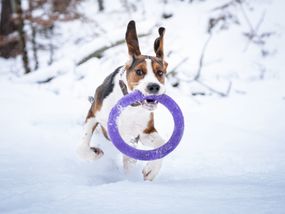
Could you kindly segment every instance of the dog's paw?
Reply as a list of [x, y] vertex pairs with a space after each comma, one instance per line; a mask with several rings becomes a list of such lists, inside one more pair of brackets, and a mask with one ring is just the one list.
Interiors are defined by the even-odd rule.
[[104, 154], [104, 152], [99, 148], [95, 147], [79, 146], [77, 150], [77, 152], [80, 158], [86, 160], [97, 160], [101, 158]]
[[161, 160], [157, 160], [149, 162], [148, 162], [144, 168], [143, 169], [142, 173], [144, 177], [144, 180], [147, 181], [152, 181], [156, 176], [159, 172], [161, 168], [162, 162]]
[[135, 166], [137, 162], [137, 160], [130, 158], [126, 156], [124, 156], [123, 159], [123, 163], [124, 173], [127, 175], [131, 174], [132, 170]]

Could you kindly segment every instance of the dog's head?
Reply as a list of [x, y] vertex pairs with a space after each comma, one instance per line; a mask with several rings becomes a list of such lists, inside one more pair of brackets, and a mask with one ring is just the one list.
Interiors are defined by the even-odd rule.
[[129, 90], [137, 90], [141, 91], [145, 95], [157, 95], [165, 93], [165, 85], [164, 87], [167, 66], [167, 62], [164, 61], [163, 40], [165, 28], [161, 27], [158, 31], [160, 36], [154, 41], [154, 48], [155, 56], [150, 56], [142, 55], [139, 47], [138, 36], [137, 37], [135, 22], [131, 20], [128, 24], [126, 34], [126, 41], [128, 48], [129, 55], [130, 59], [125, 65], [126, 71], [126, 77]]

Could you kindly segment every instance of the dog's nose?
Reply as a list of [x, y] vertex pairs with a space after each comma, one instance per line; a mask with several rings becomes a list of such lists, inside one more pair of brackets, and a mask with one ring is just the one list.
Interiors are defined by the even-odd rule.
[[147, 85], [147, 89], [150, 94], [157, 94], [160, 88], [160, 86], [158, 84], [154, 83], [150, 83]]

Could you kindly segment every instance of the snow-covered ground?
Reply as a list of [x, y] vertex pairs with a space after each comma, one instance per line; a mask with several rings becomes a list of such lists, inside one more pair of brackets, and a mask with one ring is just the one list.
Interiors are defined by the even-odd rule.
[[[276, 31], [275, 37], [269, 39], [264, 48], [272, 54], [266, 58], [260, 57], [260, 48], [251, 43], [246, 52], [247, 41], [240, 33], [247, 30], [246, 23], [217, 33], [210, 42], [205, 57], [205, 66], [202, 73], [202, 80], [221, 91], [225, 90], [229, 80], [233, 82], [229, 97], [209, 96], [191, 96], [191, 90], [205, 90], [200, 86], [186, 81], [195, 74], [201, 50], [207, 38], [205, 31], [211, 9], [225, 1], [210, 3], [198, 2], [191, 4], [174, 0], [170, 6], [158, 1], [149, 6], [145, 1], [139, 1], [138, 12], [124, 13], [117, 3], [108, 3], [107, 11], [98, 15], [96, 6], [91, 0], [79, 5], [88, 17], [93, 17], [103, 29], [90, 27], [90, 23], [81, 24], [77, 21], [59, 25], [57, 31], [61, 33], [56, 40], [62, 47], [57, 52], [55, 63], [51, 66], [43, 67], [33, 74], [24, 77], [17, 72], [21, 65], [19, 59], [9, 61], [1, 59], [0, 66], [0, 213], [166, 213], [285, 213], [285, 105], [284, 44], [285, 26], [282, 22], [284, 3], [277, 1], [251, 1], [254, 10], [247, 13], [255, 24], [265, 9], [267, 13], [260, 31]], [[153, 30], [151, 35], [140, 39], [143, 53], [151, 54], [153, 41], [157, 34], [155, 24], [164, 25], [166, 29], [165, 49], [172, 52], [167, 59], [170, 71], [186, 56], [189, 60], [178, 68], [180, 78], [184, 79], [179, 88], [173, 88], [168, 84], [168, 94], [174, 98], [182, 108], [185, 119], [185, 133], [181, 143], [176, 150], [164, 159], [163, 167], [158, 177], [152, 182], [144, 182], [141, 173], [143, 162], [139, 163], [130, 176], [123, 173], [120, 153], [110, 143], [100, 136], [94, 136], [93, 142], [99, 143], [105, 152], [105, 156], [97, 162], [88, 162], [78, 159], [75, 151], [81, 137], [84, 118], [90, 105], [87, 100], [107, 74], [126, 61], [127, 52], [124, 44], [106, 52], [103, 58], [90, 60], [80, 66], [75, 66], [76, 62], [93, 50], [115, 41], [123, 37], [128, 19], [136, 19], [139, 34]], [[162, 108], [157, 111], [156, 122], [159, 130], [166, 139], [171, 134], [172, 126], [170, 114]], [[164, 20], [160, 18], [162, 10], [174, 14], [173, 18]], [[55, 75], [59, 76], [47, 84], [37, 84], [36, 82]], [[260, 68], [265, 68], [264, 78], [260, 80]], [[240, 22], [246, 22], [242, 18], [240, 14]], [[85, 36], [82, 42], [77, 39]]]

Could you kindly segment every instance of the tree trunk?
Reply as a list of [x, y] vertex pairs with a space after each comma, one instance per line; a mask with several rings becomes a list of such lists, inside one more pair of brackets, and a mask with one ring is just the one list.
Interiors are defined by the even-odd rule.
[[[36, 24], [31, 21], [30, 20], [30, 25], [32, 33], [32, 38], [31, 38], [33, 54], [34, 62], [34, 70], [37, 70], [39, 66], [38, 55], [37, 50], [36, 35], [37, 33]], [[33, 0], [29, 0], [29, 9], [31, 15], [34, 8]]]
[[18, 27], [18, 31], [20, 42], [20, 48], [22, 56], [23, 66], [24, 66], [25, 74], [27, 74], [31, 72], [29, 65], [29, 61], [28, 54], [26, 48], [26, 41], [24, 27], [23, 10], [22, 12], [21, 0], [14, 0], [15, 3], [15, 7], [17, 15]]
[[12, 7], [11, 0], [2, 0], [1, 16], [0, 25], [0, 35], [2, 36], [6, 36], [10, 34], [11, 33], [15, 32], [17, 28], [12, 19], [12, 15], [13, 11]]
[[0, 25], [0, 56], [6, 58], [13, 57], [19, 54], [19, 43], [18, 38], [14, 35], [11, 34], [15, 32], [16, 32], [17, 28], [12, 18], [13, 9], [11, 0], [2, 0], [1, 16]]
[[98, 4], [99, 10], [100, 12], [104, 10], [104, 1], [102, 0], [98, 0]]

